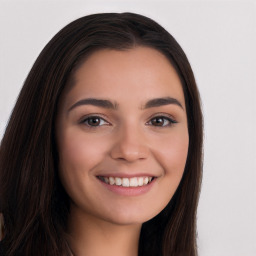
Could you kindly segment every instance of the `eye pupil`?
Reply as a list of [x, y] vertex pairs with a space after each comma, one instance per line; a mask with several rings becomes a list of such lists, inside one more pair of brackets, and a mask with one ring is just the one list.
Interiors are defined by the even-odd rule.
[[96, 117], [92, 117], [88, 119], [88, 124], [92, 126], [96, 126], [100, 124], [100, 119]]
[[153, 124], [157, 126], [162, 126], [164, 122], [163, 118], [159, 117], [158, 118], [154, 118], [152, 121]]

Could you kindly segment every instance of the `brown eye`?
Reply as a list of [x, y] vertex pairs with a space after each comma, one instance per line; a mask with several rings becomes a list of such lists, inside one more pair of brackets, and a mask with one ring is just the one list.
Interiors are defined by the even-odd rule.
[[94, 126], [98, 126], [100, 123], [100, 118], [95, 117], [91, 117], [90, 119], [89, 117], [87, 123], [88, 121], [88, 125]]
[[86, 125], [91, 127], [95, 127], [105, 125], [109, 123], [102, 118], [97, 116], [90, 116], [92, 117], [88, 117], [81, 122]]
[[162, 117], [159, 117], [152, 119], [151, 123], [152, 121], [152, 125], [159, 126], [163, 126], [165, 122], [165, 121]]
[[154, 126], [163, 127], [172, 125], [173, 123], [177, 123], [177, 122], [169, 117], [161, 116], [157, 116], [159, 117], [155, 117], [151, 119], [151, 120], [147, 123]]

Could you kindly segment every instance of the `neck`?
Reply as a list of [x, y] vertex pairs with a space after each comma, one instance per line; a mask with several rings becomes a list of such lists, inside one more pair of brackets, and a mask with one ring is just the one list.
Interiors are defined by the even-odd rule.
[[71, 212], [68, 225], [69, 235], [69, 244], [74, 256], [121, 256], [137, 256], [138, 254], [139, 238], [140, 234], [141, 224], [121, 225], [103, 220], [91, 215], [80, 212], [73, 209]]

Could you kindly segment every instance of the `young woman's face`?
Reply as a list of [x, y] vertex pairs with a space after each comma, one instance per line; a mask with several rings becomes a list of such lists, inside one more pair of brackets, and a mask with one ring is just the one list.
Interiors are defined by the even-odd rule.
[[59, 154], [59, 174], [64, 187], [71, 199], [71, 211], [75, 211], [95, 219], [120, 224], [131, 224], [142, 223], [154, 217], [167, 205], [177, 188], [183, 174], [187, 156], [189, 140], [184, 96], [181, 83], [177, 74], [167, 58], [159, 52], [153, 49], [145, 47], [137, 47], [133, 49], [123, 51], [111, 50], [100, 50], [91, 55], [75, 73], [75, 85], [63, 95], [59, 107], [56, 125], [57, 143]]

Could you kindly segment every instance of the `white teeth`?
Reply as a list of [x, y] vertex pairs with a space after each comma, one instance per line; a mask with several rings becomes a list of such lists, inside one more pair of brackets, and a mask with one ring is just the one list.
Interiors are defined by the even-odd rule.
[[114, 185], [115, 183], [115, 179], [113, 177], [109, 177], [109, 183], [110, 185]]
[[115, 179], [115, 184], [120, 186], [121, 184], [122, 186], [122, 182], [121, 178], [117, 177]]
[[138, 184], [139, 186], [143, 186], [143, 177], [139, 177], [138, 180]]
[[148, 176], [147, 178], [146, 176], [143, 181], [144, 185], [148, 184], [149, 180]]
[[126, 187], [136, 187], [146, 185], [152, 181], [153, 179], [153, 177], [135, 177], [129, 178], [111, 177], [105, 177], [99, 176], [100, 180], [101, 180], [108, 184], [113, 185], [121, 186]]
[[130, 183], [128, 178], [123, 178], [122, 181], [122, 186], [126, 187], [130, 187], [129, 186]]
[[138, 180], [135, 176], [134, 178], [131, 178], [130, 181], [130, 187], [137, 187], [138, 185]]

